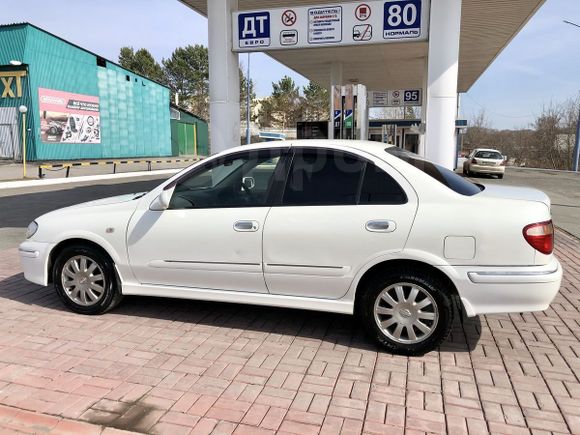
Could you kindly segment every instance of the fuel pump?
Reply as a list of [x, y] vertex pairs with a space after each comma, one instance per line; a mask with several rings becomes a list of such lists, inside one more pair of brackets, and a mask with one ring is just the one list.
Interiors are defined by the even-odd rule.
[[339, 139], [368, 139], [368, 112], [366, 92], [366, 88], [362, 85], [346, 85], [344, 86], [333, 86], [332, 91], [333, 98], [332, 99], [333, 128], [334, 138]]

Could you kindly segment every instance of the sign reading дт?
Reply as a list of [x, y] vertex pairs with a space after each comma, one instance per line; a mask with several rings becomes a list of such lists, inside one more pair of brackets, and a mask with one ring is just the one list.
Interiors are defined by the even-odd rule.
[[428, 39], [429, 0], [383, 0], [375, 1], [344, 3], [288, 8], [233, 12], [233, 51], [261, 51], [282, 49], [371, 44], [411, 41], [424, 41]]

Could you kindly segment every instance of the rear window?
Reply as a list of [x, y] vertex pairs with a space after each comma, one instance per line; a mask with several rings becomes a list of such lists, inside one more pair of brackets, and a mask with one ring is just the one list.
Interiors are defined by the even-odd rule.
[[476, 158], [488, 159], [503, 160], [503, 156], [498, 152], [492, 151], [479, 151], [473, 156]]
[[452, 171], [426, 160], [415, 154], [405, 150], [395, 147], [386, 148], [386, 152], [399, 158], [409, 164], [417, 168], [452, 190], [462, 195], [468, 196], [472, 196], [482, 191], [484, 187], [471, 182]]

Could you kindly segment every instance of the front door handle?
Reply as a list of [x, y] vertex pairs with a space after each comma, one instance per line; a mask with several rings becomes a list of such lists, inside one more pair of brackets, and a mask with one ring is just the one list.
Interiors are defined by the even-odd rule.
[[388, 220], [371, 220], [366, 223], [365, 227], [367, 231], [374, 232], [383, 232], [387, 233], [395, 231], [396, 227], [396, 223], [392, 221]]
[[254, 232], [258, 231], [259, 227], [259, 223], [257, 221], [249, 220], [239, 220], [234, 223], [234, 230], [240, 232]]

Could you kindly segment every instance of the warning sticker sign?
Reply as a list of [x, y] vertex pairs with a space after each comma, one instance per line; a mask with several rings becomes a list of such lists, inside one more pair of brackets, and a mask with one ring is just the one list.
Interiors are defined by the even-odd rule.
[[331, 43], [337, 43], [342, 41], [342, 7], [323, 7], [321, 8], [312, 8], [308, 10], [308, 15], [309, 19], [308, 24], [308, 44]]
[[296, 45], [298, 41], [298, 34], [296, 30], [283, 30], [280, 34], [280, 44], [283, 46], [289, 46]]
[[371, 14], [371, 9], [369, 5], [365, 4], [360, 4], [355, 10], [355, 17], [360, 21], [365, 21], [370, 18]]
[[356, 41], [370, 41], [372, 38], [372, 26], [369, 24], [364, 24], [362, 25], [358, 25], [353, 27], [353, 40]]
[[296, 23], [297, 17], [296, 13], [292, 10], [287, 10], [282, 13], [282, 22], [284, 25], [289, 27], [292, 26]]

